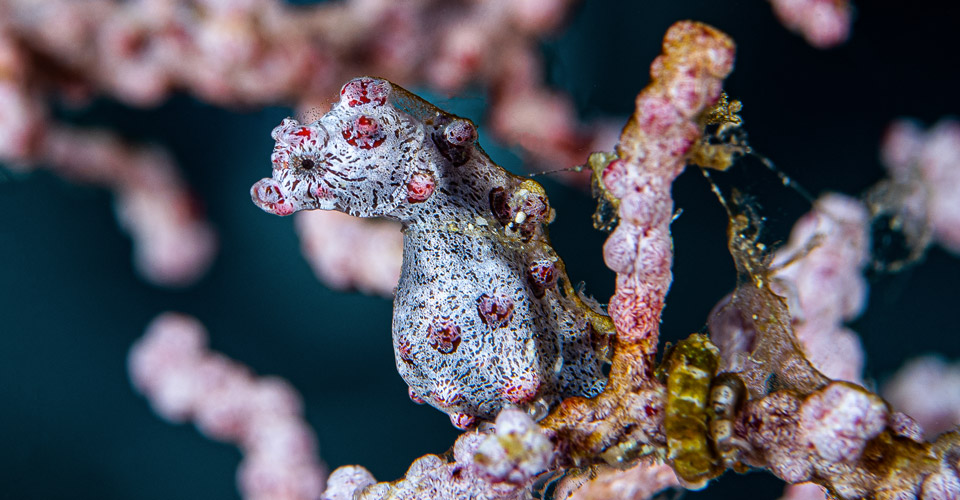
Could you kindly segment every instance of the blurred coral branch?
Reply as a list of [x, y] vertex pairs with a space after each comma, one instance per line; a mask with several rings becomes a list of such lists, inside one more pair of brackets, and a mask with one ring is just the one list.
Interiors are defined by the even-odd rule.
[[541, 423], [561, 445], [569, 464], [592, 463], [605, 453], [608, 461], [624, 461], [664, 446], [666, 439], [662, 425], [666, 395], [664, 385], [653, 376], [653, 365], [658, 343], [660, 316], [671, 280], [672, 248], [669, 227], [674, 213], [670, 185], [686, 165], [686, 156], [702, 132], [696, 118], [719, 99], [723, 78], [733, 69], [734, 43], [724, 34], [706, 25], [682, 21], [672, 26], [663, 39], [663, 53], [651, 65], [652, 82], [636, 98], [636, 111], [624, 129], [618, 148], [619, 157], [604, 167], [601, 177], [606, 190], [619, 200], [619, 224], [604, 245], [604, 260], [618, 274], [616, 292], [609, 307], [617, 332], [609, 381], [603, 393], [594, 399], [571, 398], [566, 400]]
[[775, 13], [785, 27], [803, 36], [810, 45], [822, 49], [830, 48], [845, 42], [849, 38], [853, 16], [853, 8], [848, 0], [770, 0]]
[[273, 377], [257, 377], [244, 366], [207, 349], [207, 332], [196, 319], [176, 313], [164, 313], [156, 318], [130, 350], [128, 366], [133, 386], [147, 397], [155, 411], [170, 422], [192, 421], [202, 433], [212, 439], [233, 443], [243, 450], [244, 457], [237, 475], [239, 489], [247, 499], [268, 500], [317, 499], [323, 489], [325, 469], [317, 456], [316, 434], [302, 418], [303, 406], [299, 393], [284, 380]]
[[363, 292], [385, 296], [392, 296], [399, 280], [403, 246], [401, 229], [399, 224], [384, 220], [367, 221], [337, 212], [327, 211], [310, 211], [296, 214], [295, 224], [302, 246], [302, 252], [318, 278], [328, 286], [339, 289], [356, 289]]
[[[78, 150], [106, 161], [100, 175], [80, 178], [115, 191], [119, 217], [135, 241], [138, 268], [149, 281], [165, 285], [186, 285], [196, 280], [209, 266], [215, 254], [215, 236], [173, 167], [162, 153], [131, 154], [138, 150], [107, 132], [92, 134], [64, 127], [51, 120], [47, 100], [54, 95], [76, 107], [96, 95], [107, 95], [135, 107], [155, 106], [177, 90], [222, 106], [292, 105], [304, 112], [326, 106], [337, 85], [356, 74], [382, 74], [407, 85], [425, 86], [448, 95], [478, 83], [489, 95], [492, 130], [504, 144], [524, 147], [533, 162], [556, 169], [582, 164], [588, 151], [607, 148], [613, 145], [615, 127], [610, 124], [581, 125], [568, 96], [545, 87], [537, 41], [560, 26], [572, 4], [569, 0], [537, 0], [449, 3], [437, 0], [400, 3], [376, 0], [357, 0], [296, 7], [277, 0], [250, 0], [239, 2], [168, 0], [106, 0], [33, 2], [28, 0], [3, 0], [0, 9], [0, 161], [22, 170], [45, 166], [66, 176], [90, 167], [71, 157]], [[342, 287], [345, 279], [366, 287], [341, 273], [332, 286]], [[150, 178], [160, 179], [159, 194], [151, 194]], [[386, 294], [389, 289], [377, 284], [370, 290]], [[324, 250], [313, 243], [304, 243], [316, 253]], [[527, 126], [531, 123], [549, 123], [551, 127]], [[139, 207], [153, 207], [150, 214]]]

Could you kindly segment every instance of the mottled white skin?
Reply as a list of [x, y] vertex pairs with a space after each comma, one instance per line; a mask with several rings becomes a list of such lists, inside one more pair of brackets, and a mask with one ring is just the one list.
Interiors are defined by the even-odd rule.
[[[260, 180], [251, 190], [253, 201], [265, 211], [282, 216], [308, 209], [336, 210], [360, 217], [384, 217], [400, 221], [404, 228], [404, 260], [394, 305], [393, 338], [399, 372], [410, 387], [410, 397], [447, 412], [456, 426], [466, 428], [478, 417], [490, 419], [505, 405], [550, 405], [567, 396], [593, 396], [600, 392], [605, 382], [591, 336], [595, 335], [582, 300], [561, 294], [565, 274], [542, 229], [553, 215], [540, 185], [514, 176], [493, 163], [476, 144], [476, 130], [471, 122], [448, 114], [384, 80], [359, 78], [345, 84], [340, 101], [318, 121], [304, 126], [289, 118], [272, 132], [277, 141], [273, 156], [273, 177]], [[543, 264], [540, 274], [529, 271], [534, 263]]]

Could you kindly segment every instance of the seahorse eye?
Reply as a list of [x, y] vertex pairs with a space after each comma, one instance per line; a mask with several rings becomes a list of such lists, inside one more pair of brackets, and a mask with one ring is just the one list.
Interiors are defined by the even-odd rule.
[[300, 165], [302, 169], [312, 169], [315, 165], [314, 161], [309, 158], [305, 158], [301, 161]]

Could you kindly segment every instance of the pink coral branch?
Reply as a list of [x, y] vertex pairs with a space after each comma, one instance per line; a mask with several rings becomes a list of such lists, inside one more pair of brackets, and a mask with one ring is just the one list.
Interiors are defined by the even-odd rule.
[[177, 313], [163, 313], [151, 323], [144, 336], [133, 345], [129, 353], [128, 368], [133, 386], [147, 397], [155, 411], [162, 417], [173, 422], [193, 421], [199, 430], [210, 438], [235, 444], [245, 453], [238, 474], [238, 485], [244, 497], [251, 500], [277, 500], [316, 499], [323, 489], [325, 470], [317, 456], [316, 436], [302, 417], [303, 409], [299, 394], [284, 380], [274, 377], [257, 377], [245, 367], [206, 347], [206, 331], [196, 319]]
[[300, 238], [302, 252], [318, 278], [332, 288], [343, 289], [355, 288], [363, 292], [389, 297], [393, 295], [400, 277], [403, 244], [400, 224], [386, 220], [368, 221], [337, 212], [319, 211], [297, 213], [294, 224]]
[[770, 0], [775, 13], [782, 23], [789, 29], [802, 35], [810, 45], [822, 49], [830, 48], [845, 42], [849, 38], [853, 14], [849, 0]]
[[[536, 161], [565, 168], [582, 163], [592, 145], [612, 146], [610, 127], [580, 125], [568, 96], [545, 89], [536, 41], [559, 26], [573, 2], [569, 0], [506, 0], [465, 2], [454, 6], [440, 0], [400, 3], [379, 0], [338, 2], [296, 7], [274, 0], [252, 0], [230, 3], [206, 0], [194, 4], [180, 0], [141, 0], [130, 2], [94, 0], [80, 4], [62, 0], [40, 3], [10, 0], [0, 5], [14, 33], [72, 77], [69, 90], [78, 95], [93, 90], [105, 92], [135, 106], [155, 105], [175, 90], [186, 90], [207, 101], [223, 105], [297, 103], [301, 110], [322, 104], [340, 82], [356, 74], [381, 74], [406, 85], [422, 84], [445, 93], [455, 93], [478, 81], [492, 93], [494, 132], [507, 143], [526, 147]], [[515, 126], [548, 117], [533, 127]], [[548, 102], [557, 111], [543, 117]]]
[[[838, 194], [828, 194], [819, 199], [812, 210], [797, 221], [787, 244], [775, 252], [772, 263], [775, 290], [785, 298], [791, 315], [793, 331], [807, 358], [820, 372], [834, 379], [860, 383], [864, 354], [858, 336], [842, 325], [860, 315], [866, 302], [867, 284], [862, 274], [869, 255], [869, 215], [865, 206], [857, 200]], [[720, 347], [724, 360], [722, 371], [739, 371], [755, 340], [757, 333], [753, 325], [740, 320], [740, 313], [732, 309], [729, 296], [721, 300], [710, 315], [709, 326], [712, 341]]]
[[890, 176], [889, 185], [884, 187], [889, 194], [879, 202], [888, 206], [880, 207], [879, 211], [890, 211], [899, 215], [899, 224], [920, 226], [904, 229], [920, 235], [911, 243], [925, 247], [929, 237], [954, 254], [960, 254], [960, 205], [957, 201], [960, 190], [960, 122], [954, 119], [945, 118], [925, 132], [916, 121], [903, 119], [890, 125], [882, 146], [881, 156]]
[[930, 438], [960, 426], [960, 364], [956, 363], [949, 364], [940, 357], [932, 356], [923, 356], [907, 362], [882, 388], [882, 392], [893, 407], [913, 417], [926, 438]]
[[0, 25], [0, 159], [16, 170], [25, 171], [46, 168], [66, 178], [107, 188], [114, 193], [118, 220], [133, 238], [136, 267], [147, 280], [161, 285], [180, 286], [192, 283], [206, 271], [213, 259], [218, 244], [213, 228], [204, 218], [198, 202], [189, 191], [169, 155], [159, 150], [129, 146], [110, 132], [74, 129], [47, 119], [47, 109], [34, 85], [29, 53]]
[[635, 113], [624, 129], [617, 149], [620, 158], [610, 163], [602, 173], [603, 184], [612, 195], [620, 199], [620, 223], [604, 245], [604, 259], [608, 266], [618, 273], [616, 293], [610, 300], [610, 312], [617, 327], [618, 339], [626, 343], [643, 343], [653, 350], [657, 345], [660, 315], [671, 280], [672, 248], [669, 226], [673, 216], [673, 203], [670, 192], [672, 182], [684, 169], [688, 153], [703, 131], [696, 121], [700, 114], [719, 99], [723, 80], [733, 67], [734, 44], [727, 36], [702, 24], [683, 21], [672, 26], [663, 40], [663, 53], [651, 65], [651, 84], [637, 96]]
[[[774, 273], [776, 284], [782, 286], [790, 308], [795, 336], [801, 343], [807, 358], [820, 372], [835, 380], [860, 381], [864, 354], [858, 336], [841, 325], [860, 316], [866, 302], [867, 284], [862, 273], [868, 261], [870, 250], [869, 217], [865, 206], [857, 200], [838, 194], [830, 194], [821, 197], [816, 203], [814, 209], [795, 224], [788, 244], [776, 252], [772, 265], [775, 269], [781, 265], [785, 266]], [[787, 259], [798, 255], [797, 259], [788, 264]]]
[[664, 36], [663, 52], [651, 65], [652, 82], [637, 96], [636, 110], [622, 133], [618, 148], [619, 158], [610, 162], [601, 173], [602, 183], [612, 196], [619, 199], [620, 223], [604, 245], [604, 260], [617, 273], [616, 292], [610, 302], [609, 311], [616, 328], [616, 341], [609, 380], [603, 393], [594, 399], [568, 398], [541, 423], [570, 453], [565, 459], [575, 464], [594, 460], [602, 453], [610, 454], [607, 460], [624, 460], [617, 443], [624, 443], [628, 450], [637, 447], [638, 443], [662, 447], [665, 440], [663, 427], [665, 396], [663, 384], [653, 377], [653, 358], [657, 350], [660, 317], [671, 280], [672, 246], [669, 228], [673, 210], [670, 186], [686, 165], [688, 154], [702, 133], [699, 115], [719, 100], [723, 78], [732, 70], [734, 51], [733, 41], [720, 31], [700, 23], [686, 21], [674, 24]]
[[404, 478], [392, 483], [376, 483], [372, 475], [362, 467], [354, 466], [341, 467], [331, 474], [322, 500], [385, 500], [391, 498], [401, 498], [411, 500], [426, 500], [464, 498], [491, 500], [517, 500], [530, 498], [529, 491], [536, 476], [550, 467], [555, 450], [536, 424], [522, 410], [505, 408], [497, 417], [494, 429], [489, 431], [464, 433], [454, 444], [452, 462], [435, 455], [427, 455], [416, 460], [409, 468]]
[[[609, 469], [601, 472], [594, 478], [572, 493], [570, 500], [605, 500], [609, 499], [632, 500], [645, 500], [654, 498], [657, 493], [668, 488], [680, 487], [679, 482], [672, 468], [668, 465], [642, 461], [636, 465], [626, 470]], [[555, 498], [565, 498], [560, 490]]]
[[814, 481], [829, 487], [832, 494], [843, 499], [860, 498], [882, 492], [896, 498], [918, 498], [929, 499], [954, 498], [960, 491], [960, 480], [956, 458], [960, 444], [960, 432], [946, 433], [933, 443], [919, 443], [916, 423], [901, 413], [893, 413], [881, 398], [847, 382], [833, 382], [807, 396], [788, 390], [778, 391], [748, 402], [737, 419], [735, 433], [750, 444], [744, 457], [748, 464], [766, 466], [779, 477], [789, 482]]
[[108, 188], [115, 194], [115, 210], [121, 226], [129, 232], [134, 242], [134, 259], [137, 269], [151, 282], [171, 286], [189, 285], [210, 267], [217, 248], [217, 238], [213, 229], [203, 216], [199, 201], [189, 191], [169, 156], [163, 150], [131, 147], [107, 132], [86, 130], [50, 125], [43, 138], [40, 163], [63, 177]]

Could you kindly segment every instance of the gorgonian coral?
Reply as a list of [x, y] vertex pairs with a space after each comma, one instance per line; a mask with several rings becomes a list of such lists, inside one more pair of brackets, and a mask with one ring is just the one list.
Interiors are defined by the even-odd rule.
[[[460, 438], [451, 462], [425, 456], [397, 484], [347, 480], [362, 498], [425, 497], [469, 491], [485, 498], [522, 498], [538, 472], [608, 463], [627, 464], [647, 455], [669, 463], [684, 487], [699, 488], [728, 468], [765, 467], [790, 483], [814, 481], [839, 498], [916, 495], [931, 499], [950, 498], [957, 489], [958, 433], [947, 433], [932, 443], [918, 443], [915, 423], [863, 387], [829, 378], [808, 360], [823, 349], [798, 339], [793, 329], [830, 330], [859, 309], [863, 287], [856, 275], [865, 261], [862, 229], [840, 234], [833, 226], [864, 227], [866, 210], [842, 199], [825, 199], [818, 207], [825, 218], [816, 237], [798, 237], [797, 247], [784, 249], [779, 266], [759, 239], [762, 223], [753, 206], [736, 192], [727, 198], [715, 187], [729, 215], [729, 247], [740, 277], [737, 289], [719, 310], [712, 326], [720, 348], [707, 335], [695, 334], [669, 349], [655, 368], [660, 316], [671, 280], [672, 248], [669, 228], [673, 215], [671, 184], [688, 163], [724, 170], [749, 147], [728, 133], [740, 125], [737, 104], [720, 97], [723, 80], [733, 67], [733, 43], [725, 34], [700, 23], [680, 22], [666, 32], [662, 55], [651, 65], [652, 83], [637, 97], [637, 110], [623, 131], [616, 153], [592, 157], [594, 179], [608, 209], [617, 209], [616, 227], [604, 247], [605, 262], [619, 275], [608, 318], [596, 304], [572, 288], [543, 228], [555, 217], [542, 187], [496, 167], [477, 145], [473, 123], [441, 111], [386, 80], [364, 77], [347, 82], [332, 110], [310, 125], [287, 119], [274, 132], [273, 177], [261, 180], [250, 190], [254, 202], [267, 212], [285, 216], [304, 209], [339, 210], [356, 216], [396, 218], [404, 227], [404, 262], [394, 306], [394, 345], [399, 371], [410, 386], [410, 397], [448, 412], [454, 425], [465, 429], [498, 415], [494, 429]], [[841, 297], [817, 301], [806, 280], [832, 275], [855, 291], [844, 295], [843, 286], [825, 283]], [[848, 258], [825, 259], [839, 266], [840, 274], [818, 257], [834, 251]], [[538, 426], [511, 407], [519, 406], [540, 421]], [[600, 370], [612, 352], [609, 379]]]

